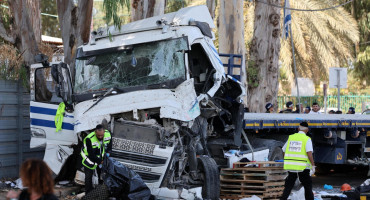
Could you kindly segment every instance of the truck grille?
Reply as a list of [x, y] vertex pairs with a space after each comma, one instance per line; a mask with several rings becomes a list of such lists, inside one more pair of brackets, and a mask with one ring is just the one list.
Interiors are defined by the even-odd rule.
[[155, 174], [144, 172], [136, 171], [134, 170], [144, 181], [145, 182], [149, 183], [154, 182], [156, 182], [160, 180], [160, 176], [159, 174]]
[[163, 157], [150, 155], [133, 153], [134, 152], [129, 152], [117, 150], [113, 150], [111, 154], [111, 156], [115, 158], [120, 161], [131, 163], [140, 164], [147, 166], [157, 166], [166, 164], [167, 158]]
[[142, 142], [140, 142], [129, 140], [113, 137], [112, 141], [112, 145], [113, 149], [118, 149], [120, 150], [134, 152], [142, 154], [153, 154], [155, 148], [155, 144], [151, 144]]

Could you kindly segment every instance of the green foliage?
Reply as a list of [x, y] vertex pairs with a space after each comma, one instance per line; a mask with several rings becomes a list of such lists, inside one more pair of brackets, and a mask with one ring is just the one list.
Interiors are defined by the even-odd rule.
[[44, 35], [61, 38], [61, 34], [59, 22], [57, 17], [54, 17], [58, 15], [57, 10], [57, 5], [55, 1], [56, 0], [41, 0], [40, 5], [40, 9], [42, 13], [53, 15], [54, 16], [45, 15], [41, 15], [42, 31], [42, 35]]
[[260, 80], [259, 74], [259, 70], [257, 65], [254, 60], [250, 60], [247, 62], [247, 66], [248, 66], [246, 69], [248, 85], [249, 88], [254, 88], [258, 87], [259, 83], [259, 78]]
[[[11, 22], [12, 24], [12, 19], [8, 8], [2, 7], [0, 5], [0, 21], [3, 25], [6, 30], [10, 30]], [[0, 36], [0, 42], [4, 42], [2, 38]]]
[[112, 20], [115, 27], [116, 27], [120, 30], [121, 29], [122, 21], [118, 13], [120, 6], [123, 8], [126, 6], [126, 7], [129, 12], [130, 8], [130, 0], [104, 0], [103, 5], [103, 9], [105, 12], [105, 21], [108, 26]]
[[175, 12], [182, 8], [187, 7], [188, 3], [186, 0], [167, 0], [165, 11], [165, 13], [168, 13]]
[[367, 46], [366, 49], [358, 54], [357, 61], [355, 64], [355, 67], [353, 71], [355, 77], [359, 79], [360, 80], [366, 81], [366, 85], [370, 85], [370, 46]]
[[370, 0], [354, 0], [351, 4], [347, 4], [345, 8], [348, 11], [352, 13], [352, 15], [356, 20], [358, 24], [360, 33], [360, 42], [356, 47], [357, 55], [357, 59], [354, 64], [355, 68], [350, 73], [360, 82], [366, 81], [366, 85], [370, 86], [370, 45]]

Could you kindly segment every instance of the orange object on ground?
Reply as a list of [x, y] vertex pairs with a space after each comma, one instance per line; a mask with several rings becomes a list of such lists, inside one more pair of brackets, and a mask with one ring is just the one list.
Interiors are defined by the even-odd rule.
[[351, 190], [351, 186], [348, 184], [346, 183], [342, 185], [340, 190], [343, 191], [347, 191]]

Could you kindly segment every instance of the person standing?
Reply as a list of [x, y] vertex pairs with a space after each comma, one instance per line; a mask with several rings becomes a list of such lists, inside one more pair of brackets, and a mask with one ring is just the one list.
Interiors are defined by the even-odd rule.
[[286, 105], [287, 109], [279, 112], [280, 113], [293, 113], [293, 103], [290, 101], [286, 103]]
[[318, 103], [316, 102], [315, 101], [312, 105], [312, 110], [308, 113], [311, 114], [321, 114], [320, 111], [320, 107]]
[[274, 113], [274, 108], [272, 103], [267, 103], [265, 107], [266, 109], [266, 113]]
[[288, 175], [285, 181], [285, 186], [281, 200], [286, 200], [289, 196], [297, 178], [297, 176], [304, 187], [306, 200], [313, 200], [314, 196], [312, 190], [312, 181], [310, 172], [314, 173], [315, 169], [315, 166], [312, 154], [313, 152], [313, 148], [311, 139], [306, 135], [309, 131], [307, 122], [301, 122], [299, 128], [299, 132], [289, 136], [288, 140], [285, 144], [282, 149], [284, 153], [284, 169], [288, 171]]
[[23, 186], [27, 188], [21, 191], [22, 192], [17, 192], [13, 190], [9, 191], [6, 197], [7, 199], [30, 200], [55, 200], [59, 199], [54, 195], [54, 182], [52, 176], [52, 172], [45, 162], [41, 160], [35, 159], [29, 159], [24, 162], [21, 167], [20, 171], [20, 175]]
[[301, 113], [302, 110], [303, 112], [303, 106], [300, 102], [300, 104], [296, 104], [296, 110], [292, 113]]
[[307, 106], [304, 111], [304, 114], [309, 114], [309, 113], [311, 110], [310, 106]]
[[100, 178], [102, 163], [103, 165], [103, 160], [105, 155], [109, 157], [110, 153], [112, 149], [111, 135], [109, 131], [104, 129], [102, 125], [96, 125], [95, 131], [86, 136], [83, 141], [84, 146], [81, 151], [82, 161], [83, 166], [84, 164], [85, 180], [85, 186], [86, 194], [93, 189], [93, 184], [92, 180], [95, 169], [97, 170], [98, 178]]
[[355, 114], [355, 108], [354, 107], [350, 107], [348, 110], [347, 114]]

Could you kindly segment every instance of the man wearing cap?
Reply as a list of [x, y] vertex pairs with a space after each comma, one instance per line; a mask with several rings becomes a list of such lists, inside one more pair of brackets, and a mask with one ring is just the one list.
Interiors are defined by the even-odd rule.
[[309, 130], [307, 122], [302, 122], [298, 128], [299, 132], [289, 136], [288, 140], [285, 144], [282, 149], [284, 153], [284, 169], [288, 171], [288, 175], [285, 181], [285, 186], [281, 200], [286, 200], [289, 196], [298, 176], [300, 181], [304, 187], [306, 200], [313, 200], [314, 198], [312, 190], [312, 180], [310, 175], [314, 173], [315, 169], [314, 161], [312, 156], [313, 150], [312, 142], [310, 138], [306, 135]]
[[316, 102], [315, 101], [312, 105], [312, 110], [308, 113], [311, 114], [322, 114], [318, 111], [320, 111], [320, 107], [318, 103]]
[[350, 107], [347, 113], [348, 114], [355, 114], [355, 108], [354, 107]]
[[280, 113], [293, 113], [293, 103], [290, 101], [286, 103], [286, 105], [287, 109], [279, 112]]
[[310, 106], [307, 106], [304, 111], [304, 114], [309, 114], [309, 113], [311, 110]]
[[267, 103], [265, 107], [266, 109], [266, 113], [273, 113], [274, 111], [274, 109], [273, 104], [269, 103]]

